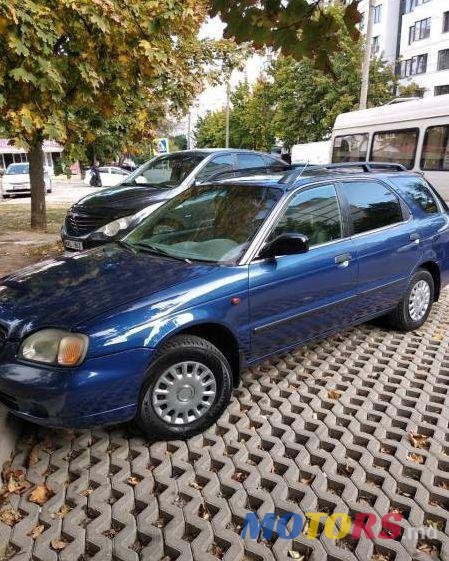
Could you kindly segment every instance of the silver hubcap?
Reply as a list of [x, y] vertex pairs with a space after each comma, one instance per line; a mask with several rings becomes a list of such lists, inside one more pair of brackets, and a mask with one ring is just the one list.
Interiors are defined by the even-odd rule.
[[428, 283], [424, 280], [419, 280], [413, 287], [410, 294], [409, 301], [409, 314], [413, 321], [420, 321], [425, 315], [428, 309], [430, 302], [430, 287]]
[[158, 416], [164, 421], [170, 424], [183, 425], [194, 421], [202, 417], [213, 404], [216, 394], [216, 380], [211, 370], [203, 364], [192, 361], [186, 361], [174, 365], [161, 374], [157, 380], [153, 391], [152, 400], [153, 406]]

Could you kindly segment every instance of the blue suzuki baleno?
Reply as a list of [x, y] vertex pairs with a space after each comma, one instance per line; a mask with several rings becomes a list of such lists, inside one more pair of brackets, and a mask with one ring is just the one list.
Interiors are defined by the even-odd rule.
[[230, 179], [191, 188], [160, 207], [120, 242], [45, 262], [0, 279], [0, 401], [22, 418], [47, 426], [86, 427], [136, 420], [146, 433], [157, 438], [185, 438], [207, 429], [218, 418], [227, 405], [242, 368], [263, 358], [382, 315], [394, 329], [413, 330], [421, 327], [449, 277], [449, 215], [446, 205], [423, 177], [409, 172], [349, 173], [311, 170], [281, 177]]

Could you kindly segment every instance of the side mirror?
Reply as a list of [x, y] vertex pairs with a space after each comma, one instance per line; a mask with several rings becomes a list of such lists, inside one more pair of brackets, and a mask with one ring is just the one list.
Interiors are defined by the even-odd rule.
[[135, 181], [135, 184], [140, 185], [147, 185], [148, 183], [147, 179], [144, 176], [140, 175], [136, 177], [134, 181]]
[[289, 255], [293, 255], [306, 253], [309, 249], [309, 242], [308, 237], [302, 234], [292, 233], [285, 233], [278, 236], [264, 247], [262, 249], [259, 254], [259, 258], [274, 258], [278, 256]]

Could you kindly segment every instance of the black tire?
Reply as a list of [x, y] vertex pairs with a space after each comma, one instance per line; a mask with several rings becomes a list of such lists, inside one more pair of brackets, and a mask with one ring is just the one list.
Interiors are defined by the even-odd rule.
[[[161, 439], [172, 440], [189, 438], [204, 431], [218, 419], [228, 404], [231, 396], [232, 388], [232, 370], [225, 356], [213, 345], [209, 341], [193, 335], [176, 336], [161, 347], [150, 366], [146, 380], [141, 390], [137, 414], [135, 420], [139, 427], [152, 439], [161, 440]], [[185, 361], [194, 361], [206, 366], [212, 373], [215, 379], [216, 391], [214, 401], [201, 417], [191, 422], [183, 424], [171, 424], [160, 417], [153, 406], [153, 391], [160, 376], [172, 366]]]
[[[418, 269], [413, 275], [410, 281], [405, 294], [403, 298], [394, 311], [389, 314], [386, 318], [390, 327], [402, 331], [412, 331], [421, 327], [426, 321], [431, 311], [434, 300], [435, 289], [433, 277], [426, 269]], [[410, 316], [409, 301], [411, 293], [416, 284], [421, 281], [425, 281], [428, 285], [430, 290], [430, 296], [427, 308], [423, 316], [419, 320], [415, 320]]]

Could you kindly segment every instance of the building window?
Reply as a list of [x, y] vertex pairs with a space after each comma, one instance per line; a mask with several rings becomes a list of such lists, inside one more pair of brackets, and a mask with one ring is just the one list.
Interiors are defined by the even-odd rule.
[[449, 49], [447, 49], [439, 51], [438, 56], [438, 64], [437, 69], [440, 70], [444, 70], [449, 69]]
[[443, 14], [443, 33], [449, 32], [449, 11], [448, 11]]
[[379, 52], [380, 48], [380, 38], [379, 36], [375, 36], [372, 40], [372, 54], [376, 54]]
[[442, 85], [438, 86], [435, 86], [434, 93], [435, 96], [449, 94], [449, 85]]
[[431, 18], [428, 18], [415, 22], [415, 24], [409, 28], [409, 44], [419, 40], [425, 39], [430, 37], [431, 23]]
[[380, 4], [374, 7], [374, 23], [378, 23], [381, 21], [382, 5], [383, 4]]
[[365, 26], [365, 14], [366, 13], [362, 12], [360, 14], [360, 19], [359, 28], [361, 31], [364, 30]]
[[427, 62], [428, 54], [422, 54], [405, 60], [401, 61], [400, 68], [400, 77], [405, 78], [409, 77], [413, 75], [422, 74], [426, 72], [427, 68]]
[[413, 11], [415, 7], [419, 6], [428, 2], [432, 0], [405, 0], [404, 5], [404, 13], [409, 13]]

